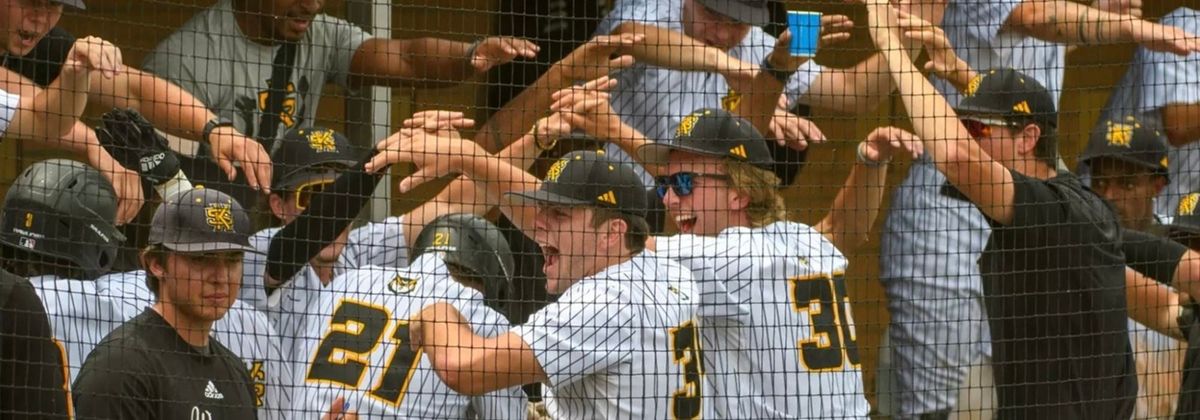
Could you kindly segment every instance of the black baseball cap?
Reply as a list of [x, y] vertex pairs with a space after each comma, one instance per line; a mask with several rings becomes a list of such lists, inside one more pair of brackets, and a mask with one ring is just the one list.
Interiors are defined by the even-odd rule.
[[357, 163], [361, 154], [359, 149], [354, 147], [345, 136], [331, 129], [320, 127], [291, 128], [279, 141], [276, 149], [272, 151], [273, 175], [272, 190], [285, 191], [309, 182], [326, 179], [333, 180], [339, 172]]
[[252, 228], [248, 215], [237, 201], [228, 195], [216, 190], [200, 187], [178, 193], [167, 199], [156, 211], [153, 217], [148, 242], [152, 245], [160, 245], [172, 251], [184, 253], [201, 253], [234, 251], [259, 252], [248, 243]]
[[770, 22], [770, 14], [767, 0], [697, 0], [697, 2], [709, 9], [742, 23], [754, 26], [764, 26]]
[[1132, 115], [1123, 117], [1104, 119], [1091, 133], [1087, 147], [1080, 156], [1080, 161], [1090, 165], [1092, 160], [1100, 158], [1110, 158], [1134, 164], [1164, 176], [1168, 175], [1168, 149], [1166, 136], [1157, 129], [1144, 124]]
[[73, 7], [82, 10], [87, 10], [86, 6], [83, 0], [52, 0], [55, 2], [60, 3], [64, 5]]
[[613, 209], [623, 213], [644, 218], [648, 207], [646, 187], [631, 165], [613, 160], [600, 151], [577, 151], [566, 154], [551, 166], [539, 189], [530, 191], [506, 193], [506, 198], [517, 204], [537, 204], [571, 206], [581, 206]]
[[963, 92], [964, 97], [955, 109], [956, 113], [961, 117], [967, 118], [971, 116], [998, 117], [1011, 121], [1031, 120], [1045, 129], [1053, 129], [1057, 127], [1057, 112], [1052, 95], [1042, 84], [1035, 79], [1011, 68], [989, 70], [981, 73], [971, 80], [967, 89]]
[[769, 171], [773, 171], [775, 162], [766, 140], [749, 121], [718, 108], [704, 108], [695, 111], [683, 118], [676, 130], [674, 139], [645, 145], [636, 151], [643, 162], [665, 164], [668, 160], [669, 152], [673, 150], [730, 159], [749, 163], [754, 166]]

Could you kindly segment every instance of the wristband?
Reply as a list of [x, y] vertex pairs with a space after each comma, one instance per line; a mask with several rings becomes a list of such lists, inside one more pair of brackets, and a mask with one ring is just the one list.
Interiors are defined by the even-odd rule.
[[189, 180], [182, 170], [179, 170], [174, 177], [160, 184], [153, 186], [159, 197], [165, 200], [177, 193], [192, 189], [193, 187]]
[[465, 55], [465, 58], [468, 64], [468, 65], [472, 65], [475, 54], [477, 50], [482, 43], [486, 38], [479, 38], [472, 43], [468, 48]]
[[891, 157], [885, 160], [879, 161], [868, 159], [863, 151], [866, 142], [860, 142], [856, 148], [856, 161], [861, 164], [869, 168], [880, 168], [890, 163]]
[[227, 118], [218, 117], [208, 121], [205, 125], [202, 132], [202, 139], [204, 143], [211, 144], [210, 139], [211, 134], [216, 128], [226, 126], [233, 126], [233, 122]]
[[783, 70], [774, 68], [770, 62], [770, 58], [771, 54], [769, 54], [764, 57], [762, 63], [760, 64], [761, 70], [766, 72], [782, 84], [786, 86], [791, 78], [799, 69], [791, 70]]

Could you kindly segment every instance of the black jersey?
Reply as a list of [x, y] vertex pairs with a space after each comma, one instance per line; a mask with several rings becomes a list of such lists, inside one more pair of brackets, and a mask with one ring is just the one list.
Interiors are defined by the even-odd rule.
[[70, 414], [70, 402], [67, 383], [63, 348], [54, 341], [47, 315], [32, 285], [27, 280], [0, 270], [0, 419], [33, 419], [68, 418]]
[[154, 309], [147, 309], [143, 313], [119, 327], [103, 340], [87, 358], [74, 385], [74, 398], [78, 419], [198, 419], [215, 420], [256, 418], [255, 395], [251, 379], [240, 359], [215, 339], [211, 339], [206, 349], [190, 346]]

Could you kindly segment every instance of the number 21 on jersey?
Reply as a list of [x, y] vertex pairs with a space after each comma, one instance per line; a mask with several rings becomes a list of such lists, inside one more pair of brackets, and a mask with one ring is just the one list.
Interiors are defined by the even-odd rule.
[[409, 330], [407, 321], [392, 320], [391, 314], [386, 308], [343, 298], [338, 304], [330, 321], [330, 326], [320, 343], [307, 374], [306, 380], [336, 384], [357, 390], [364, 375], [370, 366], [370, 357], [390, 327], [392, 332], [388, 337], [393, 343], [393, 351], [384, 369], [384, 373], [369, 392], [369, 396], [397, 407], [402, 401], [409, 382], [421, 357], [421, 352], [412, 350], [409, 344]]
[[846, 294], [844, 275], [836, 272], [833, 276], [826, 274], [793, 277], [788, 280], [791, 294], [793, 311], [807, 315], [810, 324], [811, 332], [807, 338], [798, 340], [797, 345], [801, 364], [810, 371], [838, 371], [843, 370], [847, 362], [856, 369], [860, 363], [849, 299]]

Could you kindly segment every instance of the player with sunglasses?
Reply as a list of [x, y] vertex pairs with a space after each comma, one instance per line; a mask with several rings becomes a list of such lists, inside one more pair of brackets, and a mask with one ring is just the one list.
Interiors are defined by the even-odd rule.
[[[844, 282], [847, 260], [842, 254], [865, 241], [883, 196], [887, 162], [900, 149], [919, 155], [922, 149], [918, 139], [890, 126], [875, 130], [857, 148], [858, 160], [828, 216], [814, 227], [788, 221], [778, 177], [771, 171], [773, 160], [763, 135], [747, 120], [720, 109], [700, 109], [682, 118], [672, 141], [653, 143], [617, 119], [600, 93], [574, 87], [556, 93], [553, 109], [561, 112], [573, 127], [614, 143], [634, 156], [656, 177], [658, 194], [682, 235], [652, 238], [646, 246], [683, 263], [692, 270], [701, 288], [700, 315], [705, 378], [713, 388], [712, 404], [718, 417], [863, 417], [867, 412], [855, 333]], [[827, 346], [818, 346], [814, 337], [828, 337]], [[820, 302], [820, 311], [809, 309], [812, 301]]]

